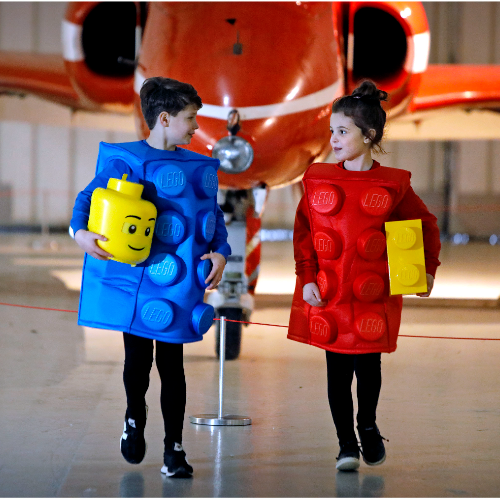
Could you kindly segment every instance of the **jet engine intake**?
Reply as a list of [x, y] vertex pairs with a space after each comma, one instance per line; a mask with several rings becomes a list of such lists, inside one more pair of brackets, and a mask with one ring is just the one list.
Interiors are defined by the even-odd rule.
[[81, 99], [88, 105], [109, 110], [129, 112], [133, 105], [133, 81], [136, 61], [138, 57], [144, 15], [138, 2], [71, 2], [68, 6], [62, 28], [63, 57], [72, 84]]
[[404, 111], [420, 85], [421, 74], [427, 67], [430, 43], [429, 27], [423, 5], [415, 2], [352, 2], [348, 11], [348, 25], [347, 57], [347, 89], [350, 93], [365, 79], [371, 79], [382, 89], [389, 93], [390, 99], [385, 108], [394, 116]]

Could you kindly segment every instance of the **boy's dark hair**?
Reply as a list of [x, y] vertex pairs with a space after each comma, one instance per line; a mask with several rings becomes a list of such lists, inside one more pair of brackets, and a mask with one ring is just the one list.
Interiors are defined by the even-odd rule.
[[199, 109], [202, 107], [202, 102], [196, 91], [192, 85], [169, 78], [159, 77], [152, 77], [144, 81], [140, 91], [141, 106], [142, 112], [149, 129], [154, 128], [158, 117], [161, 112], [165, 111], [175, 116], [187, 106], [193, 104]]
[[[350, 96], [346, 96], [336, 99], [332, 106], [332, 113], [342, 112], [346, 116], [350, 117], [358, 128], [360, 128], [364, 136], [371, 139], [371, 147], [376, 149], [379, 152], [384, 152], [380, 145], [383, 135], [386, 119], [386, 113], [381, 105], [381, 101], [386, 101], [388, 96], [387, 92], [378, 89], [373, 82], [367, 80], [362, 82], [360, 86], [355, 89]], [[370, 128], [375, 130], [375, 136], [371, 137], [369, 133]]]

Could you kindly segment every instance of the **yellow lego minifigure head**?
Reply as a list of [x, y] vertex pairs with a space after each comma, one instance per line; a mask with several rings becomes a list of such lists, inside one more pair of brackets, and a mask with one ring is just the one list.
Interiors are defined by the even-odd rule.
[[120, 179], [110, 178], [106, 189], [96, 188], [92, 197], [88, 227], [90, 231], [104, 235], [109, 241], [97, 241], [99, 246], [113, 255], [113, 260], [134, 266], [146, 260], [150, 252], [157, 212], [156, 208], [151, 202], [141, 199], [141, 196], [144, 186], [140, 184], [126, 181], [127, 173]]

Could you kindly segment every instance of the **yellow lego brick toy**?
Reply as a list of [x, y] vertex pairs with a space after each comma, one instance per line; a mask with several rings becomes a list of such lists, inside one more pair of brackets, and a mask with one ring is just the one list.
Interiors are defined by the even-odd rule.
[[422, 293], [427, 292], [427, 284], [423, 243], [422, 224], [420, 219], [415, 220], [409, 220], [386, 222], [385, 225], [387, 244], [387, 251], [389, 268], [390, 290], [390, 295], [405, 294], [403, 295]]
[[105, 236], [109, 241], [97, 240], [97, 244], [102, 248], [113, 255], [113, 260], [134, 266], [146, 260], [150, 253], [157, 211], [155, 206], [150, 202], [142, 199], [141, 196], [144, 186], [141, 184], [127, 181], [127, 173], [120, 179], [110, 178], [106, 189], [96, 188], [92, 195], [88, 226], [89, 231]]

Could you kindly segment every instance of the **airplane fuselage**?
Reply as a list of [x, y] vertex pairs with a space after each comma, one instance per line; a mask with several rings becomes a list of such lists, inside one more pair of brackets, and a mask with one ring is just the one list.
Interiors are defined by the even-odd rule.
[[217, 141], [228, 134], [227, 123], [229, 111], [237, 109], [241, 120], [241, 130], [236, 134], [247, 140], [254, 150], [254, 158], [249, 170], [236, 174], [219, 172], [220, 185], [225, 188], [248, 189], [264, 183], [271, 188], [287, 184], [301, 175], [308, 164], [323, 159], [329, 152], [329, 117], [331, 102], [344, 92], [342, 65], [334, 11], [331, 3], [248, 3], [244, 2], [176, 3], [152, 2], [149, 8], [135, 80], [135, 116], [140, 136], [147, 137], [148, 131], [142, 117], [138, 92], [145, 77], [164, 76], [191, 83], [197, 90], [204, 104], [198, 115], [199, 129], [193, 139], [190, 149], [208, 156]]

